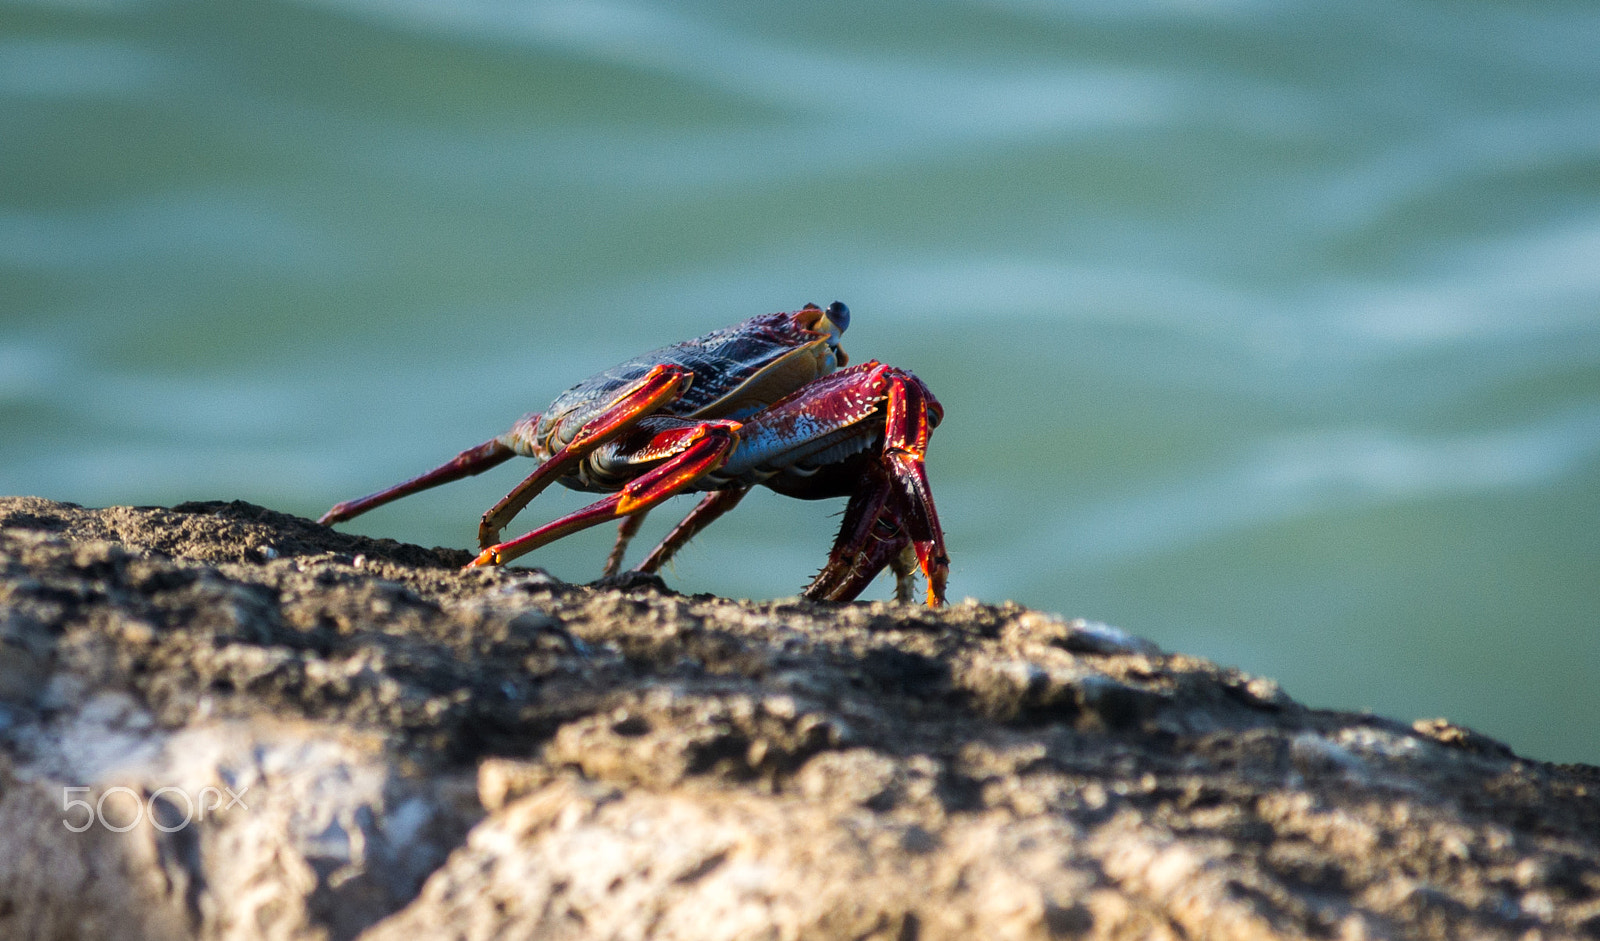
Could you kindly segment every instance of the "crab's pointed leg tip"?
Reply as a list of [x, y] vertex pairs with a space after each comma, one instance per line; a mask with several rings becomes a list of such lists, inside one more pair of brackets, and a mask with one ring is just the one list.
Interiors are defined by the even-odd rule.
[[496, 551], [492, 549], [486, 549], [477, 556], [473, 561], [463, 568], [464, 571], [482, 567], [500, 564], [500, 560]]

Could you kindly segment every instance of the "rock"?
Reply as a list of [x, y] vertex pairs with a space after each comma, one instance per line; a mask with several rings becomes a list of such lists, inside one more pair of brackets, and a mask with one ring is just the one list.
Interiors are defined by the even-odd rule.
[[1169, 652], [1108, 626], [969, 601], [938, 612], [890, 603], [745, 602], [675, 595], [654, 577], [575, 587], [532, 569], [459, 571], [470, 554], [356, 537], [241, 502], [92, 510], [35, 499], [0, 498], [0, 937], [115, 939], [685, 938], [1600, 938], [1600, 769], [1529, 762], [1496, 741], [1443, 720], [1401, 722], [1302, 707], [1270, 681]]

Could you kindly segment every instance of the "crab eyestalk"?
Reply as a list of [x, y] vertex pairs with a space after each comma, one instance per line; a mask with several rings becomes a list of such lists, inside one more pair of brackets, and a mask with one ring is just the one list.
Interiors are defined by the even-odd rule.
[[848, 328], [850, 321], [850, 310], [842, 302], [834, 301], [825, 311], [810, 303], [794, 314], [795, 322], [814, 333], [827, 335], [827, 348], [832, 355], [834, 367], [841, 368], [849, 364], [849, 356], [840, 345], [843, 332]]

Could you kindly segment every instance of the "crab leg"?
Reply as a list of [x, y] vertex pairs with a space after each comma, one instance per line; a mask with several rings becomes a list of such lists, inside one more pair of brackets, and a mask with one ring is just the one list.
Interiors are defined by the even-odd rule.
[[889, 565], [896, 579], [896, 600], [902, 603], [912, 603], [915, 593], [915, 580], [914, 575], [918, 567], [918, 558], [912, 547], [907, 545], [895, 557], [890, 560]]
[[656, 572], [699, 532], [722, 515], [735, 507], [749, 491], [750, 487], [731, 487], [725, 489], [708, 492], [681, 522], [677, 524], [637, 567], [636, 571], [651, 573]]
[[863, 485], [852, 494], [846, 508], [840, 530], [825, 566], [801, 594], [813, 600], [846, 601], [858, 596], [886, 565], [894, 564], [897, 578], [897, 599], [909, 600], [910, 586], [906, 585], [916, 561], [906, 565], [903, 556], [913, 543], [893, 506], [894, 488], [885, 467], [874, 461], [865, 468]]
[[679, 449], [672, 457], [630, 482], [619, 491], [593, 504], [538, 528], [517, 539], [487, 547], [468, 567], [502, 564], [558, 539], [606, 521], [641, 513], [688, 487], [703, 475], [719, 468], [738, 444], [740, 423], [716, 420], [662, 433], [652, 443], [653, 447], [675, 442]]
[[535, 497], [552, 483], [570, 471], [588, 454], [607, 441], [626, 431], [640, 420], [681, 395], [693, 379], [692, 371], [680, 366], [662, 364], [654, 367], [636, 383], [618, 395], [602, 413], [582, 426], [570, 441], [554, 453], [482, 517], [479, 530], [479, 546], [486, 549], [499, 542], [500, 530]]
[[906, 381], [907, 374], [897, 372], [889, 384], [885, 425], [884, 458], [900, 496], [896, 506], [904, 515], [920, 567], [928, 581], [927, 604], [937, 607], [943, 603], [949, 562], [925, 467], [925, 452], [934, 422], [929, 421], [931, 396], [919, 380]]
[[412, 479], [361, 498], [339, 503], [319, 518], [318, 522], [326, 525], [348, 520], [369, 510], [408, 495], [485, 471], [513, 457], [517, 453], [500, 436], [464, 451], [448, 462]]
[[[814, 600], [849, 601], [859, 595], [887, 565], [896, 578], [896, 601], [912, 602], [915, 592], [915, 574], [921, 561], [904, 522], [901, 499], [887, 478], [880, 485], [860, 491], [847, 508], [840, 534], [825, 566], [802, 592], [803, 596]], [[943, 570], [936, 566], [930, 581], [930, 606], [943, 603]]]
[[616, 541], [608, 557], [602, 572], [602, 578], [614, 576], [619, 572], [628, 546], [641, 527], [649, 511], [643, 510], [623, 518], [620, 524]]

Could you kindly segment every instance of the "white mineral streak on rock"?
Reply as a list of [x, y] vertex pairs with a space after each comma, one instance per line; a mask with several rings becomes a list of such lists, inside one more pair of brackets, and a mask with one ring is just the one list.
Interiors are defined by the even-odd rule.
[[[53, 735], [36, 735], [28, 742], [32, 759], [11, 769], [36, 800], [31, 840], [12, 841], [0, 863], [0, 883], [50, 880], [49, 891], [96, 899], [111, 909], [138, 913], [119, 926], [108, 926], [106, 937], [181, 937], [192, 931], [210, 939], [319, 938], [327, 927], [357, 929], [410, 899], [423, 878], [450, 851], [445, 832], [464, 829], [477, 816], [473, 807], [440, 802], [450, 789], [426, 791], [396, 776], [376, 737], [312, 722], [216, 721], [173, 731], [162, 729], [124, 693], [104, 693], [91, 696]], [[63, 794], [96, 805], [98, 817], [79, 807], [63, 812]], [[134, 798], [144, 805], [137, 824], [120, 834], [109, 830], [132, 822]], [[74, 833], [62, 825], [93, 821], [85, 833]], [[10, 799], [3, 806], [15, 813], [20, 803]]]

